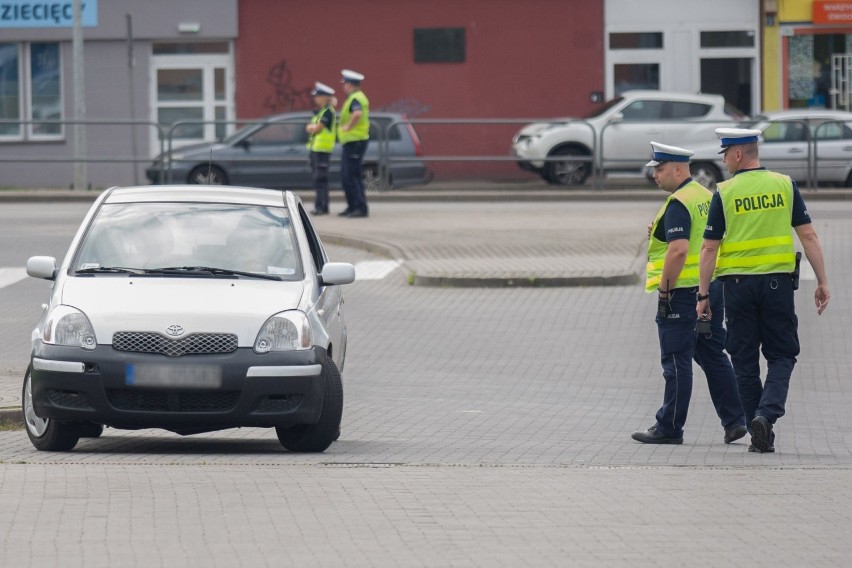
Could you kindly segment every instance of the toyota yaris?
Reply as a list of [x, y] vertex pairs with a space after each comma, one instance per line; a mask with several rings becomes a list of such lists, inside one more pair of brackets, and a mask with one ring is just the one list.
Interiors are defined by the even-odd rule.
[[161, 428], [185, 435], [237, 427], [274, 427], [282, 446], [294, 452], [322, 452], [338, 437], [343, 402], [342, 371], [347, 338], [341, 286], [356, 278], [352, 264], [330, 262], [298, 196], [286, 191], [208, 186], [121, 187], [105, 190], [87, 213], [61, 265], [53, 257], [37, 256], [27, 260], [28, 275], [54, 281], [49, 300], [33, 332], [31, 363], [23, 382], [23, 412], [27, 434], [37, 450], [70, 451], [82, 436], [99, 436], [105, 426], [122, 429]]

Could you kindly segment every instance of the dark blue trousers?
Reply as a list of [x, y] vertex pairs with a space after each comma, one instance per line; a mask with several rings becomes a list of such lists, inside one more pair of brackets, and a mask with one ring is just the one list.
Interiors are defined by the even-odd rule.
[[671, 313], [664, 319], [657, 317], [663, 375], [665, 381], [663, 405], [656, 414], [657, 430], [668, 436], [682, 436], [692, 392], [693, 376], [693, 360], [698, 363], [706, 375], [709, 392], [717, 414], [724, 429], [745, 424], [745, 417], [737, 390], [737, 385], [731, 363], [724, 352], [726, 333], [723, 326], [724, 308], [721, 283], [714, 281], [710, 289], [710, 302], [713, 315], [710, 335], [696, 335], [694, 331], [696, 322], [696, 288], [678, 288], [673, 291], [670, 301]]
[[368, 211], [363, 181], [363, 174], [362, 170], [363, 160], [369, 140], [347, 142], [342, 145], [342, 154], [341, 173], [342, 183], [347, 202], [347, 207], [352, 211]]
[[[726, 347], [731, 357], [748, 426], [756, 415], [764, 416], [773, 424], [784, 414], [790, 379], [800, 349], [797, 331], [798, 320], [795, 311], [792, 280], [789, 274], [768, 274], [770, 275], [724, 276], [724, 296], [728, 334]], [[767, 362], [767, 374], [765, 383], [761, 383], [760, 358], [761, 351]]]
[[329, 208], [329, 196], [328, 183], [330, 163], [330, 153], [326, 152], [319, 152], [311, 151], [309, 155], [312, 171], [312, 179], [315, 191], [315, 210], [320, 211], [328, 212]]

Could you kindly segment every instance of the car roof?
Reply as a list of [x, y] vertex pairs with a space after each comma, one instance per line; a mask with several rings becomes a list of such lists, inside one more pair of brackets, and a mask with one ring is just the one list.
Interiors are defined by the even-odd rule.
[[621, 96], [625, 98], [643, 98], [669, 100], [697, 101], [709, 103], [719, 103], [725, 101], [723, 96], [716, 94], [697, 94], [678, 92], [671, 92], [652, 90], [629, 90], [621, 93]]
[[791, 109], [778, 111], [765, 112], [754, 118], [760, 120], [764, 119], [769, 120], [800, 119], [819, 119], [852, 120], [852, 112], [832, 110], [830, 109]]
[[223, 203], [268, 206], [281, 206], [294, 199], [294, 195], [289, 191], [231, 186], [183, 185], [156, 186], [114, 187], [106, 190], [107, 195], [103, 199], [103, 203], [173, 202], [208, 203]]

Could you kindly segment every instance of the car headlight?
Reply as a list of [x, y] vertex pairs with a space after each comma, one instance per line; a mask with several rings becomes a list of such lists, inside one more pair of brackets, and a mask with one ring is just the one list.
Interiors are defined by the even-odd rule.
[[42, 341], [47, 344], [74, 347], [80, 347], [87, 350], [92, 350], [97, 346], [97, 342], [93, 327], [87, 317], [79, 310], [70, 306], [60, 305], [50, 312], [46, 320], [42, 333]]
[[311, 329], [306, 315], [300, 311], [294, 310], [279, 313], [272, 316], [262, 326], [254, 344], [254, 352], [259, 353], [266, 353], [272, 351], [278, 351], [301, 350], [310, 348], [313, 343]]

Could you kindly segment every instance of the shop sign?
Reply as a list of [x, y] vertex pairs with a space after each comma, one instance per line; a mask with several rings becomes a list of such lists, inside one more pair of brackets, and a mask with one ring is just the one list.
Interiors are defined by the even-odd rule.
[[852, 2], [826, 1], [815, 0], [813, 4], [813, 16], [812, 20], [814, 24], [852, 24]]
[[[73, 26], [74, 16], [74, 0], [0, 0], [0, 28], [65, 28]], [[98, 0], [84, 0], [81, 4], [82, 25], [88, 27], [96, 27], [98, 19]]]

